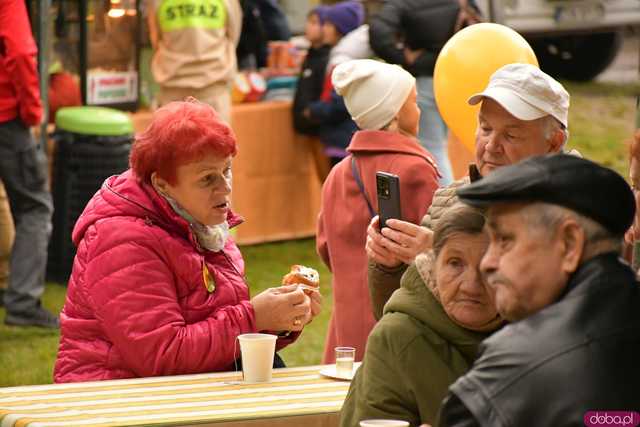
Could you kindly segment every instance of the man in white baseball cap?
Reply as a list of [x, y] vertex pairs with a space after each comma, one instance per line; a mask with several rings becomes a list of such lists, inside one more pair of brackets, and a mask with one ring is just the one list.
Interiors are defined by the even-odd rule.
[[366, 247], [369, 260], [368, 283], [370, 290], [374, 315], [379, 318], [382, 313], [382, 308], [393, 291], [399, 287], [400, 279], [406, 268], [417, 256], [431, 246], [431, 223], [442, 215], [443, 211], [457, 201], [455, 194], [456, 188], [487, 174], [497, 168], [513, 164], [532, 156], [550, 153], [561, 152], [568, 138], [568, 121], [569, 95], [560, 83], [533, 65], [516, 63], [503, 66], [492, 75], [485, 90], [472, 96], [468, 101], [471, 106], [481, 103], [478, 119], [476, 138], [475, 164], [470, 166], [470, 175], [436, 191], [431, 205], [420, 226], [397, 220], [389, 220], [386, 227], [380, 231], [375, 217], [369, 226]]
[[470, 97], [468, 102], [471, 106], [482, 102], [484, 98], [492, 99], [501, 105], [512, 115], [520, 120], [527, 121], [535, 120], [548, 115], [552, 116], [556, 119], [567, 129], [568, 122], [569, 95], [562, 85], [538, 68], [532, 65], [515, 63], [504, 66], [496, 71], [491, 77], [488, 85], [484, 91]]
[[568, 137], [568, 122], [569, 94], [557, 81], [533, 65], [516, 63], [503, 66], [492, 75], [488, 85], [483, 92], [471, 96], [467, 102], [471, 105], [482, 104], [478, 116], [478, 125], [476, 137], [476, 163], [479, 173], [483, 176], [495, 168], [512, 164], [534, 155], [561, 151]]

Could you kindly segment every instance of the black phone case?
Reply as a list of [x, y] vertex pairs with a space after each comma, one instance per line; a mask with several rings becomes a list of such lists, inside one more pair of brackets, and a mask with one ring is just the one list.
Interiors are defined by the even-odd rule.
[[378, 209], [380, 220], [380, 229], [386, 226], [386, 221], [389, 219], [402, 219], [401, 210], [399, 177], [396, 175], [383, 172], [376, 172], [376, 183], [378, 203]]

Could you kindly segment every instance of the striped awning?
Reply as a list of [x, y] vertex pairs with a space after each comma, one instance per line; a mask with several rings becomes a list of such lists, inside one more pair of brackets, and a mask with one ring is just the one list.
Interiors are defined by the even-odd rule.
[[205, 423], [209, 424], [255, 420], [272, 420], [289, 417], [300, 417], [305, 420], [314, 415], [324, 416], [337, 413], [341, 408], [350, 383], [322, 376], [318, 373], [324, 366], [275, 369], [272, 382], [265, 384], [242, 384], [241, 373], [234, 372], [91, 382], [0, 388], [0, 427], [73, 426], [168, 426]]

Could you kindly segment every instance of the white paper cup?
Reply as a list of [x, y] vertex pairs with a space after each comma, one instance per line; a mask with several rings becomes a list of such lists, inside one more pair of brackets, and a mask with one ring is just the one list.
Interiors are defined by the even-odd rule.
[[244, 381], [250, 383], [270, 382], [272, 378], [272, 368], [274, 359], [275, 347], [277, 336], [269, 334], [254, 333], [238, 335], [238, 339], [240, 344]]
[[370, 420], [366, 420], [360, 421], [360, 427], [381, 427], [379, 426], [386, 427], [408, 427], [410, 422], [400, 420], [380, 419], [372, 419]]

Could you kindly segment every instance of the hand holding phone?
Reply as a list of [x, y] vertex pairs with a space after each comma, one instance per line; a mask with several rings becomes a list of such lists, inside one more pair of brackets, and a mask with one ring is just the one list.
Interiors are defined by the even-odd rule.
[[386, 226], [386, 221], [389, 219], [402, 219], [400, 201], [400, 190], [399, 177], [396, 175], [379, 171], [376, 174], [376, 183], [378, 203], [379, 223], [381, 229]]

